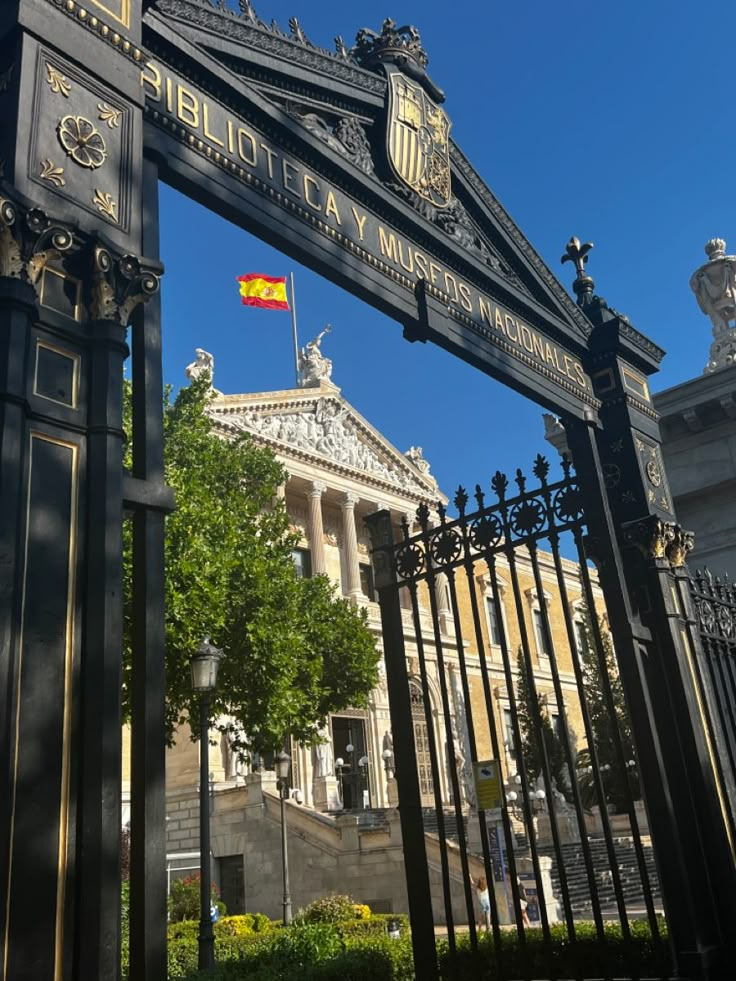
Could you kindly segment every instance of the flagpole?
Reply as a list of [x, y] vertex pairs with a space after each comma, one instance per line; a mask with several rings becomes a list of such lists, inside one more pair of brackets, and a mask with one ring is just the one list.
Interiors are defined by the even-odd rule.
[[291, 311], [293, 339], [296, 383], [298, 388], [299, 382], [299, 363], [296, 314], [295, 294], [294, 289], [294, 279], [293, 272], [290, 272]]

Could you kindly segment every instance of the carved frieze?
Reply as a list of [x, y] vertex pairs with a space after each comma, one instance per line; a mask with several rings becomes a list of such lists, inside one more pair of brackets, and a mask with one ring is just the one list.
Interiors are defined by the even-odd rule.
[[[373, 476], [402, 489], [427, 493], [427, 487], [422, 485], [419, 476], [423, 472], [414, 461], [404, 463], [372, 444], [344, 403], [335, 398], [323, 397], [298, 410], [280, 412], [271, 410], [243, 408], [234, 413], [224, 412], [216, 406], [212, 409], [215, 420], [222, 419], [228, 425], [293, 447], [300, 450], [326, 457], [332, 462]], [[416, 476], [411, 472], [417, 468], [418, 472]]]
[[239, 15], [230, 9], [218, 9], [207, 0], [157, 0], [157, 9], [161, 12], [242, 43], [249, 48], [270, 54], [308, 69], [316, 70], [374, 93], [383, 93], [386, 89], [386, 80], [359, 67], [340, 39], [336, 39], [336, 53], [316, 47], [309, 42], [297, 21], [290, 35], [285, 33], [274, 20], [269, 25], [258, 18], [252, 3], [243, 2]]
[[324, 143], [354, 164], [366, 174], [373, 174], [374, 167], [370, 144], [363, 127], [359, 121], [352, 117], [341, 118], [333, 124], [317, 113], [306, 109], [288, 100], [283, 107], [307, 129]]

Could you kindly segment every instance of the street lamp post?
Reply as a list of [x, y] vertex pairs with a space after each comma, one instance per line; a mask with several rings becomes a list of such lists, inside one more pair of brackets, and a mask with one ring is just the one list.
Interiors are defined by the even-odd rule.
[[370, 801], [370, 786], [368, 774], [369, 758], [365, 754], [358, 762], [360, 777], [360, 782], [361, 806], [366, 807], [365, 798], [365, 792], [368, 791], [368, 798]]
[[191, 679], [193, 692], [200, 697], [200, 778], [199, 782], [200, 824], [200, 927], [198, 941], [198, 965], [200, 970], [211, 969], [215, 966], [214, 951], [214, 935], [210, 908], [211, 902], [211, 883], [209, 777], [208, 741], [210, 697], [216, 687], [219, 664], [223, 652], [210, 643], [209, 637], [205, 637], [191, 661]]
[[339, 757], [335, 761], [335, 771], [338, 783], [339, 796], [341, 805], [344, 807], [343, 771], [345, 766], [343, 758]]
[[291, 761], [289, 754], [282, 750], [276, 758], [275, 765], [278, 781], [277, 785], [280, 793], [281, 814], [282, 852], [283, 886], [283, 920], [284, 926], [289, 926], [292, 921], [292, 911], [289, 878], [287, 830], [287, 823], [285, 803], [289, 793], [289, 784], [288, 780]]

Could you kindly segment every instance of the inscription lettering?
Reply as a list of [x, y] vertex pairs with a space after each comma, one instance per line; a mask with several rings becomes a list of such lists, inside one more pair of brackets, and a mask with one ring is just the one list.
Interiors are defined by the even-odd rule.
[[141, 83], [147, 103], [159, 106], [188, 128], [196, 131], [208, 145], [223, 150], [276, 190], [283, 189], [301, 204], [303, 211], [317, 212], [336, 229], [343, 229], [343, 217], [352, 217], [342, 234], [362, 243], [365, 250], [414, 280], [429, 282], [444, 294], [450, 307], [459, 309], [507, 350], [516, 349], [518, 358], [528, 364], [534, 364], [585, 393], [590, 393], [590, 383], [579, 360], [516, 315], [489, 298], [433, 257], [426, 254], [396, 232], [385, 227], [379, 219], [352, 203], [343, 192], [269, 144], [241, 120], [216, 103], [201, 99], [184, 84], [153, 62], [148, 62], [141, 72]]

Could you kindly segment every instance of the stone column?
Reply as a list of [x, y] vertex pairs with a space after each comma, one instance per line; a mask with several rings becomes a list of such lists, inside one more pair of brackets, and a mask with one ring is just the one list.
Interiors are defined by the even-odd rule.
[[309, 487], [308, 493], [309, 517], [309, 531], [311, 551], [312, 570], [313, 574], [326, 574], [323, 525], [321, 505], [321, 499], [326, 490], [326, 485], [319, 481], [313, 481]]
[[343, 524], [344, 562], [345, 560], [347, 594], [351, 599], [356, 600], [363, 594], [361, 589], [356, 527], [355, 522], [355, 505], [360, 498], [355, 494], [347, 491], [343, 496], [340, 502]]

